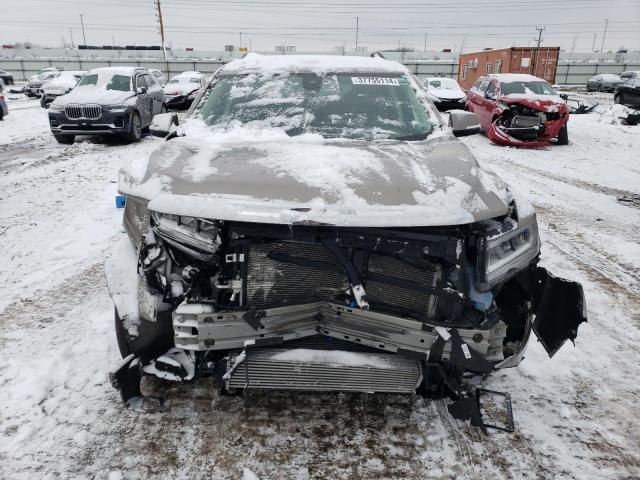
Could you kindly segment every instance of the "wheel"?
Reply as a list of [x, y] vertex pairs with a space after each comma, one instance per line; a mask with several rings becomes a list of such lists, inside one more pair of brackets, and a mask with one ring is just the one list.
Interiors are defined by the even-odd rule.
[[54, 136], [57, 142], [63, 144], [73, 144], [75, 139], [75, 135], [63, 135], [55, 134]]
[[568, 128], [566, 123], [560, 130], [557, 138], [558, 138], [557, 144], [560, 145], [568, 145], [569, 142], [568, 137]]
[[614, 103], [618, 104], [622, 104], [622, 95], [620, 94], [616, 94], [614, 97]]
[[132, 353], [131, 348], [128, 341], [127, 334], [125, 330], [116, 308], [114, 306], [114, 316], [116, 337], [118, 348], [122, 358], [126, 357]]
[[138, 112], [134, 111], [131, 116], [130, 124], [129, 127], [129, 131], [126, 135], [127, 140], [131, 142], [137, 142], [141, 139], [142, 135], [142, 125], [140, 116]]

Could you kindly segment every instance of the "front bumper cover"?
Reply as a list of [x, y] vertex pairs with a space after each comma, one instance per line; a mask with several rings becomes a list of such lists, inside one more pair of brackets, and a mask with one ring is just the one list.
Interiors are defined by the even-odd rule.
[[50, 127], [52, 133], [62, 135], [66, 134], [70, 135], [115, 134], [123, 134], [128, 133], [131, 115], [131, 109], [125, 109], [127, 110], [113, 111], [102, 110], [102, 115], [97, 120], [85, 119], [68, 119], [64, 112], [53, 111], [49, 110], [48, 114]]

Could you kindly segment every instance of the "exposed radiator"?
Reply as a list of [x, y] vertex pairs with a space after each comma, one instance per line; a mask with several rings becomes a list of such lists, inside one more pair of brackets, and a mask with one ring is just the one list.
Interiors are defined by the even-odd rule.
[[[335, 301], [350, 290], [347, 277], [338, 261], [321, 245], [290, 242], [251, 244], [247, 257], [247, 306], [260, 309], [322, 301]], [[441, 270], [439, 265], [428, 265], [423, 269], [416, 267], [391, 256], [371, 252], [369, 256], [367, 271], [365, 275], [365, 287], [372, 310], [391, 313], [411, 311], [418, 318], [433, 318], [436, 304], [436, 296], [419, 292], [396, 285], [367, 279], [367, 272], [410, 282], [418, 287], [434, 287], [439, 279]], [[310, 261], [308, 266], [269, 258], [269, 254], [284, 255]], [[317, 268], [313, 262], [320, 262], [326, 268]]]
[[[326, 350], [267, 348], [248, 349], [246, 358], [236, 366], [227, 380], [227, 388], [243, 388], [285, 390], [326, 391], [345, 391], [373, 393], [377, 392], [396, 393], [414, 393], [422, 380], [422, 372], [418, 361], [394, 354], [387, 354]], [[238, 353], [229, 357], [228, 370], [235, 363]]]

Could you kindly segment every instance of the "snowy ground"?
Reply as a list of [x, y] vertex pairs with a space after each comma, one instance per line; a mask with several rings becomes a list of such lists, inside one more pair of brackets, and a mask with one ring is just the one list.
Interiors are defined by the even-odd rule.
[[[517, 432], [513, 434], [491, 432], [487, 437], [448, 416], [444, 404], [406, 396], [342, 394], [253, 393], [245, 398], [217, 397], [206, 382], [180, 387], [150, 381], [145, 388], [165, 395], [169, 408], [165, 413], [148, 415], [124, 411], [106, 373], [119, 359], [113, 332], [112, 308], [101, 269], [110, 247], [121, 236], [120, 211], [113, 208], [117, 168], [130, 158], [146, 155], [160, 140], [149, 137], [131, 146], [84, 140], [71, 146], [58, 146], [48, 132], [46, 116], [35, 101], [10, 100], [10, 114], [0, 126], [0, 274], [3, 295], [0, 299], [0, 478], [110, 478], [320, 479], [527, 478], [640, 478], [640, 361], [640, 244], [637, 237], [640, 218], [640, 128], [612, 124], [613, 116], [596, 114], [572, 117], [570, 124], [570, 145], [530, 151], [494, 146], [483, 135], [465, 138], [482, 163], [528, 194], [538, 209], [543, 241], [543, 264], [558, 274], [584, 283], [590, 323], [581, 327], [576, 348], [567, 345], [550, 361], [534, 339], [522, 366], [493, 376], [486, 386], [512, 393]], [[607, 104], [611, 96], [599, 94]]]

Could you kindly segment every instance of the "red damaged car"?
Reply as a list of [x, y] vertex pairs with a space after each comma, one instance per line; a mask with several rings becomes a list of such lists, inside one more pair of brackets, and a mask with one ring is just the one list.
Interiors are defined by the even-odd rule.
[[467, 109], [475, 113], [479, 119], [481, 126], [491, 141], [497, 144], [522, 147], [539, 147], [547, 145], [550, 139], [557, 138], [557, 145], [568, 145], [568, 134], [567, 123], [569, 119], [569, 111], [566, 103], [546, 81], [534, 76], [523, 74], [495, 74], [480, 77], [469, 90], [467, 97]]

